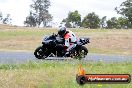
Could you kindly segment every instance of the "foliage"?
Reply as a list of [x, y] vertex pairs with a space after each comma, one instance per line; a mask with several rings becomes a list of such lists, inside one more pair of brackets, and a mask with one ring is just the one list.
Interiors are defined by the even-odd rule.
[[118, 27], [123, 29], [124, 28], [125, 29], [129, 27], [129, 23], [128, 19], [121, 17], [119, 17], [118, 20]]
[[127, 29], [129, 26], [130, 25], [128, 19], [127, 19], [123, 17], [115, 18], [117, 17], [113, 17], [106, 22], [107, 24], [107, 28], [112, 29]]
[[95, 29], [100, 27], [101, 28], [116, 29], [125, 29], [132, 28], [132, 0], [127, 0], [123, 2], [122, 3], [119, 7], [116, 7], [115, 9], [117, 13], [122, 15], [122, 16], [118, 18], [116, 17], [111, 17], [108, 21], [106, 18], [106, 16], [105, 16], [100, 19], [98, 15], [97, 16], [94, 12], [90, 13], [87, 13], [89, 14], [85, 16], [81, 22], [81, 16], [78, 12], [77, 10], [73, 12], [69, 12], [68, 16], [65, 20], [64, 18], [62, 22], [66, 22], [67, 26], [68, 27], [72, 26], [70, 24], [71, 21], [73, 25], [72, 25], [73, 27], [78, 26], [84, 27], [86, 28]]
[[11, 24], [11, 20], [12, 20], [10, 16], [10, 14], [7, 14], [5, 18], [3, 16], [2, 12], [0, 12], [0, 22], [4, 24]]
[[48, 25], [48, 21], [49, 23], [52, 19], [52, 17], [48, 10], [50, 5], [50, 1], [48, 0], [32, 0], [33, 2], [34, 3], [30, 5], [30, 6], [32, 10], [31, 12], [30, 10], [30, 15], [26, 17], [26, 21], [24, 22], [26, 25], [33, 26], [38, 26], [38, 28], [41, 24], [42, 23], [43, 23], [43, 27], [46, 27]]
[[129, 25], [127, 26], [132, 28], [132, 0], [127, 0], [123, 2], [120, 6], [115, 8], [115, 9], [117, 13], [122, 15], [123, 16], [127, 19], [129, 20]]
[[0, 22], [3, 18], [2, 12], [1, 11], [0, 14]]
[[97, 15], [93, 12], [91, 13], [90, 13], [84, 17], [84, 18], [82, 22], [82, 26], [87, 28], [94, 29], [98, 28], [99, 26], [100, 20], [98, 15]]
[[63, 18], [62, 23], [65, 23], [65, 26], [68, 28], [72, 28], [72, 26], [68, 20], [67, 18], [65, 19], [64, 20]]
[[[69, 28], [73, 27], [74, 28], [80, 26], [81, 22], [81, 16], [77, 10], [73, 11], [75, 12], [69, 12], [69, 13], [67, 18], [62, 20], [63, 23], [65, 23], [65, 26]], [[72, 26], [71, 24], [72, 22]]]
[[70, 22], [66, 22], [65, 26], [68, 28], [72, 28], [72, 24], [71, 26]]
[[81, 20], [81, 16], [78, 12], [77, 10], [73, 12], [69, 12], [67, 20], [69, 21], [67, 22], [72, 22], [73, 23], [73, 27], [80, 26]]
[[31, 27], [35, 27], [37, 25], [36, 22], [35, 14], [32, 14], [32, 12], [30, 12], [30, 15], [26, 17], [26, 21], [24, 21], [24, 24], [29, 27], [30, 26]]
[[116, 22], [118, 22], [116, 17], [112, 17], [111, 19], [107, 21], [107, 28], [114, 29], [112, 28], [117, 28], [118, 23]]

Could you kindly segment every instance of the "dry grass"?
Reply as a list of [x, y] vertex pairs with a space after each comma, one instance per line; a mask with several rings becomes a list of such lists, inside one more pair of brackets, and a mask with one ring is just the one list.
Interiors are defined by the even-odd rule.
[[[93, 42], [89, 45], [92, 46], [89, 48], [94, 48], [99, 49], [104, 51], [104, 53], [108, 51], [108, 52], [112, 52], [113, 50], [113, 53], [121, 54], [130, 55], [132, 54], [132, 37], [131, 35], [132, 31], [123, 31], [120, 33], [117, 32], [119, 31], [115, 31], [115, 34], [114, 32], [106, 34], [101, 35], [103, 36], [97, 37], [93, 37], [91, 41]], [[129, 34], [124, 34], [127, 33]], [[126, 33], [123, 33], [124, 32]], [[128, 33], [129, 32], [131, 33]]]
[[[117, 54], [132, 55], [132, 31], [131, 29], [127, 30], [102, 30], [100, 29], [96, 30], [80, 29], [70, 29], [76, 34], [80, 37], [90, 37], [91, 39], [91, 43], [86, 46], [89, 48], [89, 52], [94, 53], [100, 53], [113, 54]], [[1, 26], [0, 28], [0, 50], [25, 50], [34, 51], [35, 48], [41, 44], [42, 37], [45, 35], [48, 35], [54, 33], [52, 32], [57, 33], [57, 30], [55, 29], [51, 29], [35, 28], [17, 27], [14, 29], [5, 28], [5, 30], [2, 30]]]

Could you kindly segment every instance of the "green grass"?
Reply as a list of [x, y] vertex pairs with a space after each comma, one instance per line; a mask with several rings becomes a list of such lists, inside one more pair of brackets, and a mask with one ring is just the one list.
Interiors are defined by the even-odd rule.
[[82, 63], [82, 67], [86, 70], [86, 73], [91, 74], [131, 74], [132, 76], [132, 63], [127, 62], [121, 63], [105, 63], [101, 61], [96, 63], [92, 62], [92, 63], [84, 61], [70, 60], [71, 61], [66, 60], [62, 61], [49, 61], [43, 60], [45, 61], [38, 61], [30, 62], [25, 64], [7, 65], [0, 65], [0, 84], [1, 88], [41, 88], [132, 88], [132, 83], [126, 84], [101, 84], [101, 86], [100, 86], [97, 84], [87, 84], [83, 86], [78, 85], [76, 82], [75, 78], [78, 70], [78, 66]]

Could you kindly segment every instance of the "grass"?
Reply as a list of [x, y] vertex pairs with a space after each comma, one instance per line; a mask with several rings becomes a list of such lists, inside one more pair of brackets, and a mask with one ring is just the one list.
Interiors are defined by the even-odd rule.
[[[119, 54], [128, 55], [132, 55], [132, 38], [131, 33], [132, 35], [132, 30], [130, 29], [126, 30], [120, 29], [116, 30], [98, 29], [97, 30], [91, 29], [93, 30], [89, 29], [69, 29], [71, 30], [79, 37], [90, 37], [91, 41], [91, 43], [85, 46], [89, 49], [89, 52], [94, 53], [112, 54]], [[43, 36], [52, 34], [53, 33], [57, 33], [57, 29], [41, 28], [16, 27], [6, 27], [0, 26], [0, 50], [3, 51], [11, 50], [16, 51], [16, 50], [23, 51], [21, 50], [27, 51], [31, 51], [33, 52], [35, 48], [41, 45], [41, 41], [43, 37]]]
[[82, 64], [83, 67], [86, 71], [86, 73], [93, 74], [112, 74], [110, 73], [119, 74], [131, 74], [132, 76], [132, 63], [124, 62], [126, 63], [104, 63], [100, 61], [101, 62], [95, 63], [91, 63], [84, 61], [77, 61], [72, 60], [68, 61], [38, 61], [32, 62], [30, 61], [29, 63], [12, 65], [0, 65], [0, 84], [1, 88], [131, 88], [132, 87], [132, 83], [128, 84], [110, 84], [112, 85], [106, 84], [101, 84], [101, 87], [97, 84], [87, 84], [83, 86], [81, 86], [77, 84], [75, 79], [78, 69], [79, 64]]
[[[98, 63], [90, 62], [73, 60], [55, 61], [40, 60], [38, 61], [31, 61], [27, 63], [21, 64], [0, 64], [0, 88], [132, 88], [132, 83], [126, 84], [96, 84], [87, 84], [83, 86], [78, 85], [76, 82], [76, 78], [75, 78], [78, 71], [78, 67], [81, 63], [87, 74], [128, 74], [132, 75], [132, 63], [127, 62], [121, 63], [105, 63], [101, 61], [97, 62]], [[89, 52], [97, 53], [110, 54], [117, 54], [132, 55], [132, 38], [131, 33], [132, 35], [132, 30], [105, 30], [97, 29], [99, 30], [77, 29], [70, 29], [77, 35], [80, 37], [90, 37], [91, 39], [91, 43], [85, 46], [89, 49]], [[2, 27], [0, 24], [0, 50], [3, 51], [11, 50], [16, 51], [20, 50], [20, 51], [24, 50], [29, 51], [34, 51], [34, 50], [37, 46], [41, 44], [41, 40], [44, 35], [48, 35], [54, 33], [52, 32], [57, 33], [57, 30], [55, 29], [32, 28], [19, 27], [3, 25]]]

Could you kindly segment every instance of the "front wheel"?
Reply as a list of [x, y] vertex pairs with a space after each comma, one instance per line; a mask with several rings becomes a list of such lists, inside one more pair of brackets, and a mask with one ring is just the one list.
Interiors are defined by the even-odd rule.
[[85, 46], [81, 46], [80, 53], [80, 54], [84, 59], [87, 54], [88, 52], [88, 50]]
[[39, 59], [45, 59], [46, 57], [44, 54], [44, 52], [42, 46], [40, 46], [37, 48], [36, 49], [34, 53], [35, 57]]
[[88, 52], [88, 49], [84, 46], [80, 46], [77, 50], [74, 58], [77, 59], [82, 60], [80, 59], [85, 58]]

